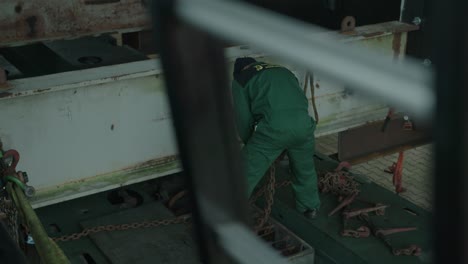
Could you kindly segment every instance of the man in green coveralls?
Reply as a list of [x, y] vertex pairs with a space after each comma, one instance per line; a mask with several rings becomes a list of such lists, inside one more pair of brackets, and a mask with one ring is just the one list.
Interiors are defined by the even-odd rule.
[[315, 122], [308, 114], [308, 100], [301, 89], [297, 79], [292, 72], [281, 66], [258, 62], [251, 57], [237, 59], [234, 66], [234, 79], [232, 83], [232, 89], [238, 132], [245, 145], [242, 151], [245, 161], [249, 196], [271, 165], [283, 151], [287, 151], [293, 175], [292, 186], [295, 193], [296, 203], [296, 209], [307, 217], [312, 219], [316, 217], [320, 204], [317, 182], [317, 176], [313, 159], [314, 151], [314, 138]]

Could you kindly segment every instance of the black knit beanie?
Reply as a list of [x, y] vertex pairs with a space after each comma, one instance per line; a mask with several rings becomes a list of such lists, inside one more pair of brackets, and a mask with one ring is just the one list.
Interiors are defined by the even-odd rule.
[[245, 57], [241, 58], [237, 58], [234, 65], [234, 70], [233, 74], [235, 75], [241, 72], [242, 69], [246, 66], [252, 63], [256, 62], [256, 60], [254, 58], [250, 57]]

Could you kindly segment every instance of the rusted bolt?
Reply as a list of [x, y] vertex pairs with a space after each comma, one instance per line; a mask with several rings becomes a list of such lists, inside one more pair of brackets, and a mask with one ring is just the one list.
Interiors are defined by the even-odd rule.
[[28, 186], [28, 184], [24, 190], [24, 193], [26, 197], [30, 198], [34, 196], [36, 191], [35, 192], [35, 188], [31, 186]]
[[420, 25], [422, 23], [422, 19], [419, 17], [415, 17], [412, 22], [414, 25]]
[[426, 58], [425, 60], [424, 58], [423, 65], [429, 67], [427, 66], [431, 66], [432, 63], [431, 60]]
[[356, 21], [354, 17], [350, 16], [347, 16], [342, 20], [341, 25], [341, 30], [342, 32], [346, 32], [353, 31], [355, 29]]

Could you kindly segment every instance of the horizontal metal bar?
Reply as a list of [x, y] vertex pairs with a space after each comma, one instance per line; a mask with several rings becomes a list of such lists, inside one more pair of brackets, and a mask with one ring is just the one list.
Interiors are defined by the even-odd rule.
[[84, 175], [71, 181], [59, 184], [53, 184], [53, 181], [61, 179], [56, 176], [47, 182], [51, 182], [48, 187], [38, 189], [35, 196], [30, 199], [31, 206], [35, 209], [70, 200], [121, 187], [177, 173], [183, 171], [178, 159], [174, 156], [170, 156], [161, 159], [157, 159], [142, 163], [123, 170], [105, 173], [101, 175], [92, 176]]
[[[33, 208], [41, 207], [129, 184], [154, 178], [177, 172], [182, 169], [178, 162], [169, 162], [162, 167], [153, 165], [177, 153], [176, 147], [173, 141], [172, 118], [166, 102], [166, 92], [159, 59], [155, 59], [60, 73], [36, 77], [10, 80], [8, 89], [0, 90], [0, 118], [3, 122], [0, 137], [5, 147], [19, 149], [24, 158], [20, 164], [21, 170], [32, 172], [31, 183], [38, 191], [32, 202]], [[316, 131], [316, 136], [344, 130], [352, 127], [383, 118], [387, 111], [383, 104], [362, 100], [357, 96], [345, 93], [343, 85], [315, 74], [316, 89], [315, 94], [321, 121]], [[357, 37], [367, 35], [369, 40], [348, 36], [355, 40], [351, 45], [361, 45], [377, 48], [387, 53], [387, 58], [390, 62], [394, 55], [391, 47], [392, 35], [381, 30], [387, 26], [375, 25], [370, 30], [368, 26], [355, 28]], [[288, 65], [260, 52], [245, 46], [226, 48], [224, 52], [228, 64], [228, 68], [232, 68], [235, 58], [245, 56], [259, 57], [267, 62], [280, 63], [290, 68], [302, 83], [305, 70], [295, 65]], [[122, 149], [132, 152], [132, 156], [120, 155], [106, 155], [110, 152], [120, 153]], [[36, 150], [46, 149], [57, 158], [51, 159]], [[102, 157], [94, 160], [91, 155], [83, 155], [93, 148], [93, 155]], [[78, 169], [73, 169], [75, 165], [82, 163], [87, 165]], [[154, 141], [154, 133], [159, 135], [161, 141]], [[45, 123], [43, 116], [49, 117]], [[114, 110], [117, 104], [120, 111]], [[24, 124], [30, 124], [26, 130]], [[344, 40], [349, 38], [343, 35]], [[394, 24], [400, 29], [400, 25]]]
[[320, 74], [325, 74], [351, 86], [356, 90], [360, 90], [371, 96], [384, 100], [401, 109], [409, 111], [420, 117], [430, 117], [433, 110], [435, 98], [431, 87], [432, 81], [430, 72], [421, 65], [409, 60], [397, 63], [389, 63], [387, 58], [378, 53], [366, 51], [359, 48], [346, 46], [338, 41], [339, 37], [334, 37], [329, 34], [314, 35], [325, 31], [324, 29], [308, 24], [238, 1], [183, 0], [179, 0], [176, 9], [177, 14], [186, 21], [228, 40], [243, 42], [259, 47], [286, 60], [292, 61]]
[[[381, 131], [384, 121], [369, 123], [359, 127], [348, 129], [339, 133], [338, 140], [338, 156], [339, 160], [345, 160], [354, 163], [359, 163], [377, 157], [399, 152], [400, 150], [413, 148], [421, 145], [430, 143], [432, 138], [430, 133], [432, 128], [422, 126], [418, 124], [413, 128], [405, 131], [404, 126], [405, 120], [400, 115], [390, 120], [384, 132]], [[367, 140], [361, 140], [365, 138]]]
[[147, 60], [108, 66], [99, 67], [98, 69], [94, 68], [53, 74], [41, 76], [8, 81], [10, 89], [6, 89], [0, 90], [0, 100], [4, 100], [17, 97], [28, 96], [73, 89], [85, 88], [94, 85], [101, 85], [112, 82], [141, 78], [151, 76], [157, 76], [162, 73], [159, 64], [159, 60]]

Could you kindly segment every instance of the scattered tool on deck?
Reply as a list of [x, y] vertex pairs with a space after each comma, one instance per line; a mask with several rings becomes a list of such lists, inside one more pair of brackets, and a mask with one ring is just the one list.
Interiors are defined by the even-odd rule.
[[381, 132], [385, 132], [387, 128], [387, 127], [391, 120], [393, 116], [395, 109], [393, 108], [389, 108], [389, 109], [383, 124], [381, 128]]
[[405, 191], [406, 191], [404, 187], [403, 189], [402, 182], [403, 163], [404, 161], [404, 152], [400, 150], [397, 162], [392, 164], [389, 168], [384, 171], [391, 174], [393, 174], [393, 178], [392, 180], [395, 187], [396, 194], [397, 193], [401, 193]]
[[369, 237], [371, 232], [370, 233], [370, 229], [366, 226], [361, 226], [355, 230], [349, 229], [343, 229], [341, 233], [342, 236], [345, 237], [364, 238]]
[[332, 216], [333, 215], [337, 212], [350, 204], [354, 201], [358, 194], [358, 192], [355, 192], [346, 198], [333, 210], [328, 214], [328, 216]]
[[373, 234], [387, 245], [391, 251], [393, 255], [398, 256], [402, 255], [413, 256], [417, 256], [421, 255], [422, 251], [421, 247], [417, 245], [412, 244], [405, 248], [396, 248], [390, 241], [388, 237], [390, 235], [405, 232], [414, 231], [418, 229], [416, 227], [396, 228], [387, 229], [377, 228], [373, 223], [371, 219], [368, 215], [360, 215], [360, 219], [367, 223], [371, 230]]
[[[346, 172], [342, 171], [343, 167], [350, 168], [343, 163], [333, 172], [326, 172], [319, 181], [320, 190], [325, 193], [330, 192], [339, 196], [340, 203], [327, 216], [332, 216], [342, 209], [342, 214], [343, 228], [340, 233], [340, 236], [354, 238], [367, 238], [372, 234], [381, 240], [390, 248], [393, 255], [398, 256], [403, 255], [414, 256], [418, 256], [422, 253], [422, 249], [417, 245], [412, 244], [405, 248], [398, 248], [391, 244], [388, 236], [395, 234], [417, 230], [417, 227], [383, 228], [376, 228], [371, 219], [369, 213], [374, 213], [376, 217], [385, 215], [388, 205], [366, 201], [358, 197], [359, 193], [358, 185], [354, 181], [352, 177]], [[394, 183], [399, 180], [401, 189], [401, 175], [403, 156], [401, 152], [399, 160], [392, 168], [394, 171]], [[348, 227], [348, 220], [356, 217], [365, 224], [355, 229]], [[362, 202], [373, 206], [365, 208], [350, 209], [350, 206], [356, 201]]]
[[406, 227], [404, 228], [396, 228], [380, 229], [376, 229], [375, 233], [377, 236], [380, 235], [386, 236], [388, 235], [405, 232], [412, 231], [414, 231], [418, 229], [415, 227]]
[[346, 219], [350, 219], [350, 218], [358, 216], [372, 212], [376, 212], [376, 214], [382, 214], [382, 210], [386, 210], [384, 209], [388, 207], [388, 205], [380, 205], [372, 207], [357, 209], [343, 212], [343, 217]]
[[416, 256], [420, 256], [422, 252], [422, 249], [417, 245], [411, 245], [405, 248], [393, 249], [392, 253], [397, 256], [401, 255]]

